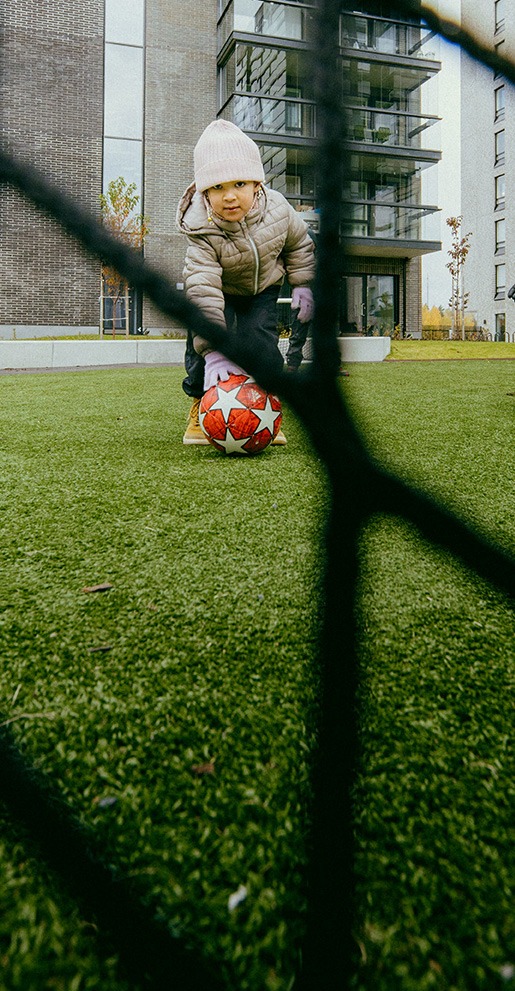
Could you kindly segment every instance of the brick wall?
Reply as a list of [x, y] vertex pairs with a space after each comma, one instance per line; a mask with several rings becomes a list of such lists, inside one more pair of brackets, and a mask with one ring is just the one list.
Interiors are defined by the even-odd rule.
[[[182, 270], [187, 240], [175, 231], [175, 215], [180, 196], [193, 179], [193, 148], [201, 132], [216, 115], [216, 0], [183, 0], [179, 3], [168, 0], [147, 0], [146, 34], [145, 167], [144, 209], [149, 222], [150, 232], [145, 245], [145, 255], [148, 261], [166, 274], [174, 283], [182, 281]], [[174, 321], [168, 321], [146, 300], [143, 311], [143, 325], [152, 328], [174, 327]]]
[[406, 293], [407, 299], [406, 322], [406, 333], [421, 332], [422, 328], [422, 291], [421, 268], [421, 261], [420, 257], [415, 257], [407, 261], [406, 276]]
[[[38, 167], [68, 193], [76, 197], [91, 210], [98, 214], [101, 185], [103, 88], [103, 0], [18, 0], [3, 6], [1, 34], [1, 61], [0, 94], [4, 140], [9, 150]], [[12, 190], [2, 192], [2, 235], [0, 251], [0, 324], [85, 326], [98, 324], [99, 263], [86, 256], [73, 240]]]

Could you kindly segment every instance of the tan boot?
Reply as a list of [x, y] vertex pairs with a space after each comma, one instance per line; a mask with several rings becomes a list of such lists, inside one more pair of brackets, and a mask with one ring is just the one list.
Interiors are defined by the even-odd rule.
[[199, 420], [199, 413], [200, 399], [194, 399], [190, 410], [188, 424], [183, 439], [183, 444], [188, 445], [207, 445], [209, 442], [200, 425]]
[[284, 433], [280, 428], [277, 435], [273, 441], [272, 440], [272, 445], [281, 445], [283, 446], [287, 444], [287, 440]]

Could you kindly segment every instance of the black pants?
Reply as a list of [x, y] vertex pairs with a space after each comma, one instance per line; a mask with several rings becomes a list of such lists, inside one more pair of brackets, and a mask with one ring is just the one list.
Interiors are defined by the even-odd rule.
[[287, 368], [296, 370], [299, 368], [303, 358], [302, 352], [311, 326], [311, 321], [301, 322], [296, 317], [292, 326], [286, 358]]
[[[225, 316], [228, 333], [240, 336], [246, 352], [250, 354], [258, 353], [261, 357], [266, 359], [269, 370], [274, 373], [282, 370], [283, 359], [278, 347], [277, 310], [277, 302], [280, 286], [272, 286], [255, 296], [244, 296], [224, 294], [225, 306]], [[204, 359], [194, 350], [192, 334], [188, 331], [185, 356], [185, 367], [187, 375], [182, 384], [184, 392], [192, 398], [201, 398], [204, 392]]]

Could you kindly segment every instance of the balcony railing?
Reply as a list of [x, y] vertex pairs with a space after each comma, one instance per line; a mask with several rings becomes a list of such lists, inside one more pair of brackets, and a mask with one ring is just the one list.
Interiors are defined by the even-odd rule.
[[348, 140], [386, 146], [414, 148], [418, 149], [426, 147], [426, 130], [440, 120], [439, 116], [370, 110], [360, 107], [350, 107], [348, 119]]
[[230, 0], [220, 18], [218, 25], [218, 51], [222, 49], [232, 32], [261, 35], [296, 41], [307, 41], [309, 24], [313, 17], [315, 8], [311, 5], [293, 2], [275, 2], [275, 0]]
[[350, 14], [342, 14], [340, 21], [340, 47], [346, 48], [371, 51], [389, 55], [401, 55], [435, 60], [437, 56], [434, 49], [429, 43], [434, 37], [423, 25], [383, 18]]
[[378, 204], [374, 201], [362, 201], [355, 203], [347, 201], [344, 205], [344, 216], [341, 233], [345, 236], [355, 238], [394, 239], [417, 241], [439, 241], [439, 226], [437, 208], [433, 206], [421, 205]]
[[299, 99], [281, 99], [270, 97], [263, 97], [245, 93], [236, 93], [231, 96], [222, 109], [221, 116], [235, 124], [243, 130], [268, 134], [308, 138], [315, 138], [315, 108], [313, 103]]

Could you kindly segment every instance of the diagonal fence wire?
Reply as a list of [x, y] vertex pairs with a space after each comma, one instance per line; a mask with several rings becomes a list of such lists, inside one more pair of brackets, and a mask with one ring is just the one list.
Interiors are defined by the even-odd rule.
[[[156, 270], [144, 263], [139, 255], [115, 239], [91, 216], [34, 169], [13, 159], [0, 149], [0, 181], [10, 184], [54, 218], [92, 254], [110, 263], [163, 311], [205, 338], [256, 377], [265, 388], [281, 393], [300, 417], [326, 467], [331, 490], [331, 505], [326, 527], [324, 620], [320, 646], [322, 681], [318, 749], [313, 781], [314, 795], [307, 930], [303, 950], [303, 967], [296, 986], [305, 991], [339, 991], [349, 983], [352, 970], [353, 858], [351, 792], [357, 753], [356, 716], [356, 635], [355, 618], [359, 534], [365, 519], [374, 512], [390, 512], [412, 522], [427, 539], [450, 551], [470, 569], [514, 598], [515, 594], [515, 561], [437, 502], [378, 467], [368, 455], [340, 393], [336, 378], [339, 362], [336, 334], [340, 261], [340, 208], [342, 181], [345, 174], [345, 128], [336, 68], [339, 52], [337, 44], [340, 4], [337, 0], [320, 0], [315, 29], [315, 74], [319, 135], [318, 151], [321, 222], [315, 290], [316, 314], [313, 335], [314, 352], [311, 373], [297, 377], [271, 373], [264, 355], [249, 353], [244, 343], [210, 322]], [[43, 854], [72, 885], [74, 892], [116, 937], [123, 959], [153, 988], [215, 991], [220, 986], [216, 975], [205, 971], [165, 928], [152, 922], [151, 910], [138, 907], [112, 873], [88, 851], [88, 839], [59, 803], [54, 804], [34, 774], [27, 769], [5, 729], [0, 737], [2, 786], [8, 803], [39, 843]], [[515, 66], [453, 24], [413, 0], [396, 0], [396, 11], [423, 17], [429, 28], [463, 47], [469, 54], [515, 82]], [[152, 950], [153, 966], [144, 952], [139, 960], [131, 937], [135, 926], [141, 928]], [[103, 897], [118, 907], [118, 924], [113, 927], [113, 913], [102, 910]], [[30, 813], [35, 803], [42, 812], [37, 819]], [[90, 866], [97, 883], [88, 884]]]

